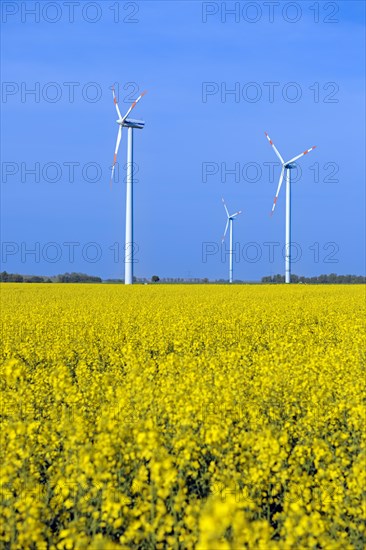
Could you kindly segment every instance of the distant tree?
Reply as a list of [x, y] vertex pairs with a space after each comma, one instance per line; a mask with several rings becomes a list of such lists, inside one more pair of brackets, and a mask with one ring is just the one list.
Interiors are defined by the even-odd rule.
[[82, 273], [78, 273], [72, 272], [74, 273], [67, 273], [61, 274], [57, 276], [57, 281], [63, 283], [101, 283], [102, 281], [101, 277], [92, 276]]
[[23, 276], [19, 274], [8, 274], [8, 282], [23, 282]]
[[151, 278], [151, 281], [155, 283], [159, 281], [160, 279], [157, 275], [153, 275]]
[[210, 281], [209, 280], [206, 276], [205, 279], [204, 277], [202, 281], [205, 285], [206, 284]]
[[44, 282], [44, 278], [39, 276], [31, 276], [24, 279], [24, 282], [35, 283], [42, 283]]

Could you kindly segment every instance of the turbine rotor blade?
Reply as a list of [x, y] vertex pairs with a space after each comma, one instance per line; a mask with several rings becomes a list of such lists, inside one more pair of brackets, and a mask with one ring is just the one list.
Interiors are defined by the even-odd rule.
[[113, 161], [112, 170], [111, 174], [110, 185], [112, 186], [114, 172], [116, 161], [117, 163], [117, 157], [119, 146], [121, 141], [122, 133], [122, 125], [119, 125], [119, 128], [117, 136], [115, 151]]
[[117, 112], [119, 119], [122, 119], [122, 117], [121, 113], [119, 109], [118, 102], [115, 93], [114, 86], [112, 86], [112, 91], [114, 103], [116, 107]]
[[222, 239], [222, 243], [224, 242], [228, 227], [229, 223], [229, 219], [228, 217], [226, 224], [224, 233]]
[[222, 197], [222, 201], [227, 215], [229, 218], [229, 213], [227, 207], [223, 198]]
[[314, 146], [309, 149], [298, 155], [287, 162], [286, 164], [289, 164], [297, 160], [303, 156], [307, 154], [312, 151], [312, 150], [316, 148], [316, 146]]
[[130, 113], [135, 107], [137, 104], [141, 99], [147, 92], [148, 91], [143, 91], [140, 95], [132, 104], [126, 113], [122, 120], [124, 122]]
[[276, 194], [274, 200], [271, 213], [272, 215], [274, 211], [280, 190], [282, 183], [284, 175], [284, 166], [282, 166], [279, 182]]
[[272, 141], [266, 131], [265, 134], [270, 144], [273, 148], [275, 152], [275, 153], [280, 160], [283, 165], [284, 163], [284, 161], [282, 157]]
[[237, 212], [231, 215], [230, 218], [232, 218], [236, 217], [236, 216], [241, 214], [243, 212], [241, 211], [237, 211]]

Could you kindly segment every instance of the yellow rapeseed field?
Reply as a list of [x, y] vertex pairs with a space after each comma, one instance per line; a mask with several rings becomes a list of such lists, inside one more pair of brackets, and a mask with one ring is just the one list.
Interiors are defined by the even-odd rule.
[[359, 286], [289, 286], [151, 285], [127, 287], [121, 285], [3, 284], [1, 288], [2, 307], [1, 496], [0, 547], [15, 549], [203, 549], [361, 549], [365, 544], [366, 498], [364, 288]]

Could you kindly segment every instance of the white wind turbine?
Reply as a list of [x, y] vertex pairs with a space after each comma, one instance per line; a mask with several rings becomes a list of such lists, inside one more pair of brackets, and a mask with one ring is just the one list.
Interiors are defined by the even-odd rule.
[[118, 120], [116, 121], [119, 126], [113, 162], [110, 183], [112, 186], [114, 171], [117, 160], [117, 155], [122, 135], [122, 127], [128, 127], [127, 156], [126, 183], [126, 221], [125, 244], [125, 284], [133, 284], [133, 278], [134, 247], [133, 240], [133, 129], [144, 129], [145, 121], [130, 119], [127, 118], [136, 105], [145, 94], [145, 90], [133, 103], [122, 118], [115, 92], [113, 85], [112, 87], [113, 98], [118, 116]]
[[272, 207], [271, 215], [273, 214], [276, 204], [282, 183], [285, 171], [286, 169], [286, 212], [285, 255], [285, 282], [290, 284], [291, 270], [291, 175], [291, 169], [295, 168], [294, 162], [317, 147], [314, 146], [286, 162], [285, 162], [266, 131], [265, 133], [266, 137], [273, 148], [282, 165], [282, 167], [277, 190]]
[[227, 215], [227, 220], [224, 233], [222, 239], [222, 243], [223, 243], [229, 226], [229, 237], [230, 241], [229, 246], [229, 282], [232, 283], [233, 281], [233, 221], [242, 211], [235, 212], [234, 214], [230, 215], [224, 200], [222, 197], [222, 201]]

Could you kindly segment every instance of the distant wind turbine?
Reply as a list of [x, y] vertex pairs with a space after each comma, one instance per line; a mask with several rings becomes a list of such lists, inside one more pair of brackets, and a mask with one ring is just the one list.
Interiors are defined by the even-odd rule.
[[133, 129], [144, 129], [145, 121], [130, 119], [127, 118], [136, 105], [146, 93], [145, 91], [133, 102], [123, 117], [122, 116], [118, 105], [118, 101], [116, 97], [114, 87], [112, 86], [113, 99], [118, 116], [117, 124], [119, 125], [113, 163], [112, 167], [110, 184], [112, 185], [114, 171], [117, 160], [118, 151], [121, 140], [123, 127], [128, 127], [126, 185], [126, 221], [125, 244], [125, 284], [133, 284], [133, 266], [134, 258], [133, 235]]
[[224, 200], [222, 197], [222, 201], [227, 215], [227, 220], [224, 233], [222, 239], [222, 243], [224, 242], [225, 238], [228, 229], [229, 227], [229, 241], [230, 239], [229, 248], [229, 282], [232, 283], [233, 281], [233, 222], [236, 217], [243, 212], [241, 211], [235, 212], [234, 214], [230, 215]]
[[275, 208], [285, 172], [286, 169], [286, 212], [285, 255], [285, 282], [290, 284], [291, 272], [291, 175], [291, 169], [294, 169], [296, 166], [294, 162], [317, 147], [314, 146], [286, 162], [285, 162], [277, 149], [267, 133], [265, 132], [266, 137], [273, 148], [282, 165], [282, 167], [277, 190], [272, 207], [271, 216], [274, 212]]

